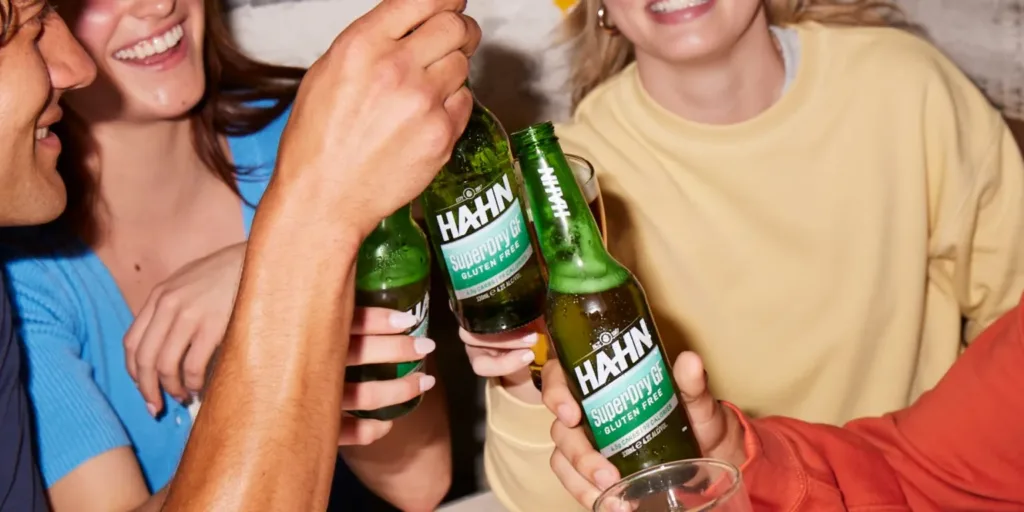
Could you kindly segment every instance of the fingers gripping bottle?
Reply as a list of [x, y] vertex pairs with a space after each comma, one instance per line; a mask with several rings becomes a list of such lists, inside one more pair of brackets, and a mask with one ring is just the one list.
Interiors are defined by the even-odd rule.
[[[419, 322], [406, 333], [415, 337], [427, 336], [429, 303], [430, 265], [430, 251], [426, 236], [411, 216], [411, 209], [408, 204], [385, 219], [369, 234], [360, 247], [357, 261], [355, 298], [358, 307], [378, 307], [408, 312], [417, 316]], [[424, 360], [409, 362], [349, 366], [346, 371], [346, 382], [359, 382], [396, 379], [423, 369]], [[422, 395], [403, 403], [371, 411], [349, 411], [355, 417], [383, 420], [391, 420], [409, 413], [417, 407], [422, 399]]]

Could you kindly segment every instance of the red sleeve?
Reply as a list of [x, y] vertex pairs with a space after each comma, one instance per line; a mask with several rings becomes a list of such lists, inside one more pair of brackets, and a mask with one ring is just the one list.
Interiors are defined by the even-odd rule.
[[789, 511], [869, 510], [972, 511], [1000, 512], [1024, 510], [1024, 340], [1024, 304], [997, 321], [978, 338], [951, 369], [934, 390], [925, 394], [911, 407], [882, 417], [856, 420], [841, 428], [782, 418], [767, 418], [751, 422], [740, 415], [746, 429], [748, 461], [743, 468], [745, 480], [756, 510]]

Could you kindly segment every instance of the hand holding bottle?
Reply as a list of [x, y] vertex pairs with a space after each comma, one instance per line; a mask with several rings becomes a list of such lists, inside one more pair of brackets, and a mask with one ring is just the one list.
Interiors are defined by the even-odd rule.
[[[353, 319], [352, 334], [347, 360], [348, 372], [356, 365], [399, 363], [422, 360], [435, 350], [436, 345], [431, 339], [403, 334], [422, 320], [412, 313], [378, 308], [356, 308]], [[419, 370], [396, 379], [350, 383], [345, 384], [342, 407], [345, 411], [370, 411], [405, 403], [419, 396], [436, 385], [436, 379]], [[352, 416], [343, 421], [339, 445], [366, 445], [378, 440], [390, 431], [393, 421], [362, 418]]]
[[501, 378], [519, 374], [528, 374], [530, 364], [535, 358], [534, 347], [541, 343], [547, 343], [545, 334], [544, 319], [542, 317], [527, 325], [512, 331], [494, 334], [476, 334], [463, 329], [458, 330], [460, 338], [466, 345], [466, 352], [474, 371], [478, 376], [492, 378]]
[[[550, 461], [552, 469], [563, 485], [578, 502], [589, 509], [600, 494], [622, 477], [614, 466], [592, 447], [583, 429], [580, 409], [569, 390], [564, 373], [557, 361], [551, 361], [544, 366], [543, 377], [544, 382], [543, 397], [544, 404], [557, 418], [552, 424], [551, 435], [556, 447]], [[743, 429], [733, 410], [723, 406], [708, 391], [706, 375], [701, 358], [693, 352], [684, 352], [677, 359], [673, 368], [673, 375], [687, 409], [695, 435], [705, 456], [722, 460], [739, 467], [746, 460]]]
[[296, 204], [288, 210], [307, 212], [313, 200], [321, 214], [308, 220], [351, 228], [360, 240], [382, 219], [416, 197], [450, 156], [452, 147], [464, 128], [472, 108], [472, 96], [464, 86], [468, 73], [468, 59], [480, 41], [480, 29], [474, 20], [461, 14], [466, 0], [385, 0], [351, 25], [334, 41], [326, 53], [311, 66], [300, 88], [280, 145], [277, 167], [268, 195], [272, 202], [287, 196]]

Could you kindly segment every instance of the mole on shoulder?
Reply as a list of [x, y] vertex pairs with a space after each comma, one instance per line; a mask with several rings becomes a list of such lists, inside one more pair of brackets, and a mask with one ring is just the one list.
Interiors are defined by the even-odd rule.
[[141, 269], [140, 265], [136, 263], [134, 266], [135, 271], [140, 271]]

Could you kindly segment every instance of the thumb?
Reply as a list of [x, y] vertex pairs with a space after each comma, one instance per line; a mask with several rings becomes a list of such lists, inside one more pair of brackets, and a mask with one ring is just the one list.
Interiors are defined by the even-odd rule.
[[698, 355], [692, 352], [684, 352], [677, 359], [673, 369], [673, 375], [679, 388], [689, 416], [692, 428], [703, 452], [708, 456], [717, 451], [725, 439], [728, 432], [728, 426], [723, 407], [719, 403], [709, 392], [707, 384], [707, 377], [702, 361]]
[[727, 461], [737, 466], [741, 466], [746, 459], [746, 452], [744, 446], [744, 430], [738, 419], [731, 409], [723, 406], [711, 395], [707, 385], [707, 376], [701, 358], [693, 352], [684, 352], [677, 359], [673, 369], [673, 374], [687, 409], [694, 432], [705, 456]]
[[681, 354], [677, 359], [673, 369], [673, 374], [692, 421], [697, 424], [701, 424], [713, 419], [717, 409], [717, 402], [708, 391], [707, 376], [701, 359], [696, 353], [687, 351]]

